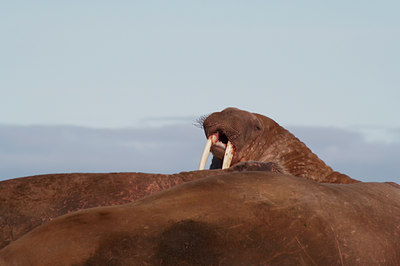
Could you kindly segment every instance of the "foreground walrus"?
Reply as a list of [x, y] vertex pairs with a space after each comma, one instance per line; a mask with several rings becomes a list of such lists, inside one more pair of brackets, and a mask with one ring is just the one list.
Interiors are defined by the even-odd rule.
[[[58, 216], [81, 209], [99, 206], [105, 206], [129, 203], [155, 192], [163, 190], [185, 182], [212, 175], [217, 175], [218, 171], [212, 172], [191, 172], [172, 175], [165, 175], [134, 173], [92, 174], [65, 174], [37, 176], [11, 180], [0, 182], [0, 248], [15, 240], [32, 229]], [[234, 151], [230, 162], [226, 161], [226, 167], [250, 160], [257, 168], [270, 167], [269, 162], [274, 162], [282, 168], [280, 171], [320, 182], [341, 183], [349, 183], [358, 182], [345, 175], [335, 172], [313, 153], [301, 142], [285, 129], [267, 117], [233, 108], [228, 108], [220, 112], [213, 113], [201, 122], [204, 129], [214, 155], [213, 168], [222, 168], [217, 161], [221, 160], [226, 152]], [[248, 162], [245, 168], [248, 168], [251, 162]], [[204, 159], [202, 165], [202, 170], [205, 164]]]
[[[224, 171], [212, 170], [208, 171], [200, 171], [184, 172], [170, 175], [138, 173], [115, 173], [93, 174], [85, 173], [45, 175], [14, 179], [0, 182], [0, 249], [20, 237], [34, 228], [59, 216], [72, 212], [83, 209], [101, 206], [109, 206], [130, 203], [149, 195], [175, 186], [183, 183], [206, 177], [226, 174]], [[237, 165], [237, 167], [233, 167], [228, 171], [244, 171], [249, 170], [281, 172], [279, 166], [272, 163], [260, 165], [250, 163]]]
[[0, 249], [36, 227], [61, 215], [83, 209], [101, 206], [109, 206], [130, 203], [156, 192], [164, 190], [179, 184], [212, 175], [218, 175], [220, 171], [195, 171], [169, 175], [137, 173], [80, 174], [59, 174], [45, 175], [14, 179], [0, 182]]
[[32, 231], [0, 251], [0, 265], [289, 265], [400, 265], [400, 190], [387, 183], [322, 184], [302, 178], [286, 175], [261, 172], [243, 172], [205, 178], [187, 183], [127, 205], [89, 209], [62, 216]]

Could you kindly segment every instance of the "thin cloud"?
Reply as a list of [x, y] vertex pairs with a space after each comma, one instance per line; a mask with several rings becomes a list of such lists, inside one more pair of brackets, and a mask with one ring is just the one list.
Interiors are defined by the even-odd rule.
[[40, 126], [25, 127], [17, 126], [0, 126], [0, 162], [0, 179], [4, 179], [37, 174], [67, 172], [94, 172], [127, 171], [171, 173], [196, 169], [203, 144], [203, 132], [193, 126], [174, 125], [157, 128], [103, 129], [96, 129], [62, 126], [58, 127]]
[[[167, 124], [159, 127], [149, 127], [114, 129], [99, 129], [69, 126], [22, 126], [0, 125], [0, 180], [31, 175], [53, 173], [86, 172], [126, 172], [173, 173], [197, 169], [199, 159], [205, 140], [203, 131], [188, 123]], [[361, 131], [337, 128], [296, 126], [288, 128], [304, 142], [322, 159], [336, 170], [347, 174], [354, 178], [366, 181], [389, 181], [400, 182], [400, 165], [398, 161], [400, 157], [400, 143], [375, 142], [367, 141], [364, 135]]]

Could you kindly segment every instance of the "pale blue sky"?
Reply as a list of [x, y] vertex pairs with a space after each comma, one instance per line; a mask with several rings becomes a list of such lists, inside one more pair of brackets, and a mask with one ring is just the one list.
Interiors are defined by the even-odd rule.
[[[89, 162], [87, 168], [78, 167], [71, 162], [70, 168], [62, 166], [17, 172], [20, 167], [19, 159], [29, 153], [24, 165], [47, 166], [53, 161], [54, 149], [40, 163], [35, 151], [37, 138], [25, 142], [31, 129], [13, 125], [67, 125], [101, 128], [145, 127], [175, 123], [188, 124], [196, 117], [232, 106], [267, 115], [283, 125], [317, 127], [334, 127], [353, 132], [362, 142], [347, 146], [343, 143], [324, 149], [319, 142], [317, 149], [335, 162], [345, 157], [348, 163], [343, 172], [364, 168], [363, 162], [368, 163], [371, 169], [394, 169], [386, 173], [384, 177], [398, 176], [398, 164], [393, 157], [400, 142], [400, 30], [399, 1], [133, 1], [22, 1], [1, 1], [0, 9], [0, 125], [7, 125], [1, 130], [18, 129], [19, 139], [8, 131], [0, 132], [8, 136], [0, 140], [8, 144], [8, 150], [0, 150], [0, 157], [4, 176], [41, 173], [48, 171], [105, 171], [110, 170], [152, 171], [152, 167], [119, 167], [118, 161], [113, 167], [105, 168], [104, 157], [97, 160], [99, 168]], [[153, 171], [173, 171], [177, 168], [163, 167]], [[69, 160], [58, 150], [60, 163]], [[74, 137], [54, 138], [63, 141], [81, 136], [73, 132]], [[368, 168], [365, 172], [354, 173], [361, 176], [372, 171]], [[140, 156], [142, 150], [135, 150], [135, 156]], [[318, 136], [307, 129], [308, 136]], [[192, 169], [192, 165], [186, 165], [181, 169]], [[104, 155], [109, 148], [104, 142]], [[196, 166], [198, 157], [191, 159]], [[77, 143], [73, 154], [79, 152]], [[163, 138], [161, 130], [156, 136]], [[205, 139], [199, 139], [200, 147]], [[90, 156], [101, 154], [95, 151]]]
[[66, 124], [102, 127], [116, 127], [131, 126], [148, 117], [195, 116], [233, 106], [268, 115], [285, 124], [347, 126], [362, 125], [392, 127], [399, 127], [400, 70], [400, 2], [396, 1], [187, 1], [3, 1], [0, 10], [0, 90], [0, 123], [17, 124]]

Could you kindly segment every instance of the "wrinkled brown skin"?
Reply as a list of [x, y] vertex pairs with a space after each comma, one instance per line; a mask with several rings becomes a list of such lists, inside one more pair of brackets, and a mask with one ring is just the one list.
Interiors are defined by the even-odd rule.
[[83, 209], [101, 206], [109, 206], [130, 203], [156, 192], [167, 189], [179, 184], [212, 175], [218, 175], [220, 171], [195, 171], [169, 175], [137, 173], [119, 173], [97, 174], [80, 173], [70, 174], [55, 174], [13, 179], [0, 182], [0, 249], [34, 228], [59, 216], [72, 212]]
[[[224, 171], [213, 170], [209, 171], [201, 171], [183, 172], [171, 175], [138, 173], [95, 173], [53, 174], [13, 179], [0, 182], [0, 249], [12, 242], [31, 230], [59, 216], [72, 212], [84, 209], [102, 206], [109, 206], [130, 203], [157, 192], [162, 191], [183, 183], [206, 177], [224, 174]], [[231, 171], [258, 171], [281, 172], [279, 166], [271, 163], [261, 165], [256, 163], [247, 162], [225, 170], [225, 173]]]
[[[234, 108], [227, 108], [222, 111], [213, 113], [206, 118], [203, 122], [203, 127], [207, 138], [213, 134], [225, 135], [235, 147], [235, 153], [232, 161], [232, 165], [245, 161], [273, 162], [282, 166], [289, 174], [313, 180], [317, 182], [346, 184], [360, 182], [338, 172], [334, 171], [328, 166], [302, 142], [287, 130], [271, 119], [262, 115], [241, 110]], [[220, 168], [218, 163], [223, 157], [224, 151], [218, 148], [214, 145], [211, 150], [215, 158], [211, 168]]]
[[400, 190], [388, 184], [380, 183], [328, 184], [287, 175], [262, 172], [240, 172], [205, 178], [183, 184], [169, 190], [158, 193], [130, 204], [89, 209], [62, 216], [30, 232], [0, 251], [0, 265], [400, 265]]

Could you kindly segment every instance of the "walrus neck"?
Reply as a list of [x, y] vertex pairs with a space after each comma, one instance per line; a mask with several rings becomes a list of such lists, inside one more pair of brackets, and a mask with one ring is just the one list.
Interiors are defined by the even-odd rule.
[[302, 142], [287, 130], [282, 127], [275, 122], [274, 122], [268, 131], [269, 132], [268, 136], [264, 136], [265, 147], [267, 147], [262, 156], [261, 160], [275, 162], [281, 165], [286, 171], [295, 176], [306, 178], [319, 182], [339, 183], [347, 178], [353, 180], [345, 175], [344, 175], [334, 171], [327, 165]]

